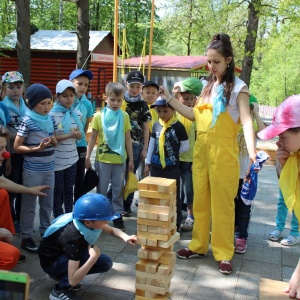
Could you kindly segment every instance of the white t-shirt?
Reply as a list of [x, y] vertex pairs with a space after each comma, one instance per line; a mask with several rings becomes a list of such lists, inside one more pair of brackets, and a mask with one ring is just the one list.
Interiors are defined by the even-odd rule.
[[[77, 162], [78, 158], [76, 139], [72, 138], [69, 138], [60, 142], [59, 142], [55, 148], [55, 164], [54, 171], [60, 171], [66, 169], [70, 167]], [[64, 134], [64, 132], [61, 124], [65, 113], [59, 112], [50, 112], [49, 114], [53, 116], [55, 120], [57, 127], [56, 135], [60, 135]], [[74, 129], [78, 127], [72, 116], [71, 121], [70, 129]], [[74, 111], [80, 120], [81, 114], [82, 116], [81, 112], [75, 109]]]

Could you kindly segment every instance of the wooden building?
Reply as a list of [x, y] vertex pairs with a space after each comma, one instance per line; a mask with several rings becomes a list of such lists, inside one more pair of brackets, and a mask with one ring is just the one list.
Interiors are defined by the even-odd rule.
[[[77, 38], [76, 31], [56, 30], [40, 30], [31, 35], [31, 83], [42, 83], [49, 87], [54, 96], [55, 93], [55, 87], [58, 81], [62, 79], [68, 79], [70, 74], [76, 67]], [[92, 98], [100, 98], [104, 92], [106, 84], [113, 79], [113, 49], [114, 39], [112, 35], [109, 31], [90, 31], [90, 38], [89, 47], [90, 55], [87, 62], [87, 68], [93, 72], [94, 78], [91, 82], [89, 90]], [[18, 70], [18, 61], [16, 48], [17, 36], [16, 32], [11, 32], [0, 44], [0, 52], [3, 54], [0, 58], [0, 74], [2, 75], [8, 71]]]

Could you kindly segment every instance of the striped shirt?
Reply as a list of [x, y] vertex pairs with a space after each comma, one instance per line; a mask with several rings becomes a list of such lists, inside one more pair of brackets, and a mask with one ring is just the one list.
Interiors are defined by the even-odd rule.
[[[43, 150], [29, 153], [23, 154], [24, 160], [23, 168], [30, 171], [43, 172], [54, 171], [54, 147], [50, 146]], [[29, 146], [38, 146], [44, 138], [48, 138], [49, 134], [41, 130], [36, 124], [29, 116], [25, 116], [22, 120], [18, 128], [17, 135], [25, 138], [24, 141], [24, 145]], [[54, 131], [58, 127], [55, 125], [55, 121], [53, 117], [51, 117], [54, 125]]]
[[[77, 162], [78, 158], [78, 154], [77, 150], [76, 139], [72, 138], [69, 138], [59, 142], [55, 148], [55, 164], [54, 171], [60, 171], [66, 169], [70, 167]], [[54, 118], [57, 126], [56, 135], [58, 136], [64, 134], [62, 126], [63, 116], [64, 118], [64, 113], [60, 112], [49, 112]], [[74, 129], [78, 127], [74, 119], [71, 116], [71, 122], [70, 129]], [[74, 110], [80, 120], [82, 114], [76, 109]]]

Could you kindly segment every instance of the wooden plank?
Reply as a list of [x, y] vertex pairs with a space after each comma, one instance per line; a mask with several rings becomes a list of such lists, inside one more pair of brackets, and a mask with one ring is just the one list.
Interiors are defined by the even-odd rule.
[[137, 220], [137, 224], [140, 224], [152, 226], [156, 226], [167, 227], [171, 226], [172, 222], [172, 218], [167, 221], [162, 221], [145, 218], [142, 218], [138, 217]]
[[171, 235], [159, 234], [152, 233], [150, 232], [138, 231], [137, 233], [137, 237], [141, 238], [145, 238], [153, 240], [164, 241], [169, 241], [169, 240], [171, 237]]
[[158, 246], [163, 248], [167, 248], [174, 244], [176, 242], [180, 239], [180, 235], [177, 231], [175, 234], [173, 234], [169, 240], [170, 241], [158, 241]]
[[156, 273], [158, 271], [159, 263], [155, 262], [151, 262], [147, 261], [145, 269], [145, 272], [152, 273]]
[[168, 290], [167, 288], [163, 288], [155, 286], [154, 286], [143, 284], [136, 283], [136, 289], [140, 289], [141, 290], [153, 292], [161, 295], [165, 295], [166, 294]]
[[156, 279], [156, 280], [167, 281], [168, 279], [173, 277], [174, 273], [174, 268], [171, 268], [170, 272], [167, 274], [166, 275], [157, 273], [150, 273], [136, 270], [136, 276], [140, 277]]
[[164, 253], [165, 252], [160, 250], [156, 250], [145, 248], [140, 248], [137, 252], [137, 256], [141, 259], [149, 259], [157, 261]]
[[148, 198], [159, 199], [172, 200], [176, 200], [176, 189], [168, 193], [160, 193], [156, 191], [152, 191], [140, 190], [139, 192], [139, 196], [141, 197]]
[[147, 204], [139, 203], [139, 205], [138, 209], [144, 211], [155, 213], [171, 214], [169, 213], [172, 211], [173, 207], [166, 206], [152, 205]]
[[288, 283], [286, 282], [279, 281], [263, 278], [260, 279], [259, 292], [259, 299], [262, 300], [283, 300], [290, 299], [288, 293], [284, 293], [283, 290], [287, 287]]
[[176, 180], [172, 179], [168, 179], [164, 178], [166, 179], [160, 184], [159, 184], [158, 188], [158, 192], [164, 193], [168, 193], [172, 191], [174, 189], [176, 189]]
[[146, 177], [145, 178], [138, 182], [137, 186], [139, 190], [148, 190], [148, 185], [153, 181], [155, 177], [148, 176]]
[[[173, 293], [169, 292], [168, 292], [164, 295], [157, 295], [156, 298], [153, 299], [155, 300], [170, 300], [172, 297]], [[144, 296], [136, 294], [139, 293], [144, 292], [145, 295], [145, 291], [137, 290], [136, 289], [136, 293], [135, 300], [147, 300], [152, 299], [154, 298], [148, 298]]]
[[174, 203], [174, 200], [170, 201], [172, 200], [160, 199], [155, 199], [151, 198], [139, 197], [139, 205], [140, 203], [145, 204], [152, 205], [169, 206], [171, 206], [172, 203]]

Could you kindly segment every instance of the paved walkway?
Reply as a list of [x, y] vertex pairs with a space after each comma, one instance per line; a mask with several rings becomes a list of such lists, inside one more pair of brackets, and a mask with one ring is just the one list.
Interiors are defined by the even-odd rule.
[[[172, 280], [171, 289], [174, 293], [172, 300], [221, 299], [253, 300], [258, 299], [260, 278], [267, 278], [277, 280], [288, 281], [298, 260], [300, 253], [299, 246], [285, 247], [276, 242], [268, 241], [268, 233], [274, 229], [278, 191], [277, 177], [273, 166], [265, 166], [259, 174], [259, 183], [257, 195], [254, 205], [249, 231], [248, 248], [246, 254], [236, 254], [233, 259], [233, 273], [227, 276], [221, 274], [218, 270], [218, 264], [214, 261], [211, 250], [205, 258], [194, 258], [189, 260], [177, 259], [174, 276]], [[132, 247], [128, 246], [118, 239], [102, 234], [98, 243], [102, 252], [111, 256], [114, 262], [112, 270], [104, 274], [87, 276], [82, 283], [84, 288], [77, 294], [86, 300], [127, 300], [134, 299], [135, 287], [135, 264], [137, 260], [137, 251], [140, 246]], [[55, 283], [52, 279], [47, 279], [39, 264], [37, 254], [27, 254], [27, 262], [16, 266], [15, 271], [23, 271], [28, 272], [31, 278], [30, 295], [30, 300], [46, 300]], [[132, 206], [133, 212], [133, 217], [125, 219], [126, 233], [131, 234], [136, 234], [136, 208]], [[181, 233], [181, 240], [175, 244], [175, 251], [187, 245], [191, 238], [191, 232]], [[16, 237], [15, 244], [20, 246], [20, 237]], [[38, 223], [36, 223], [36, 241], [38, 241]], [[288, 236], [289, 230], [284, 230], [284, 236]], [[287, 222], [288, 228], [290, 224], [290, 215]]]

